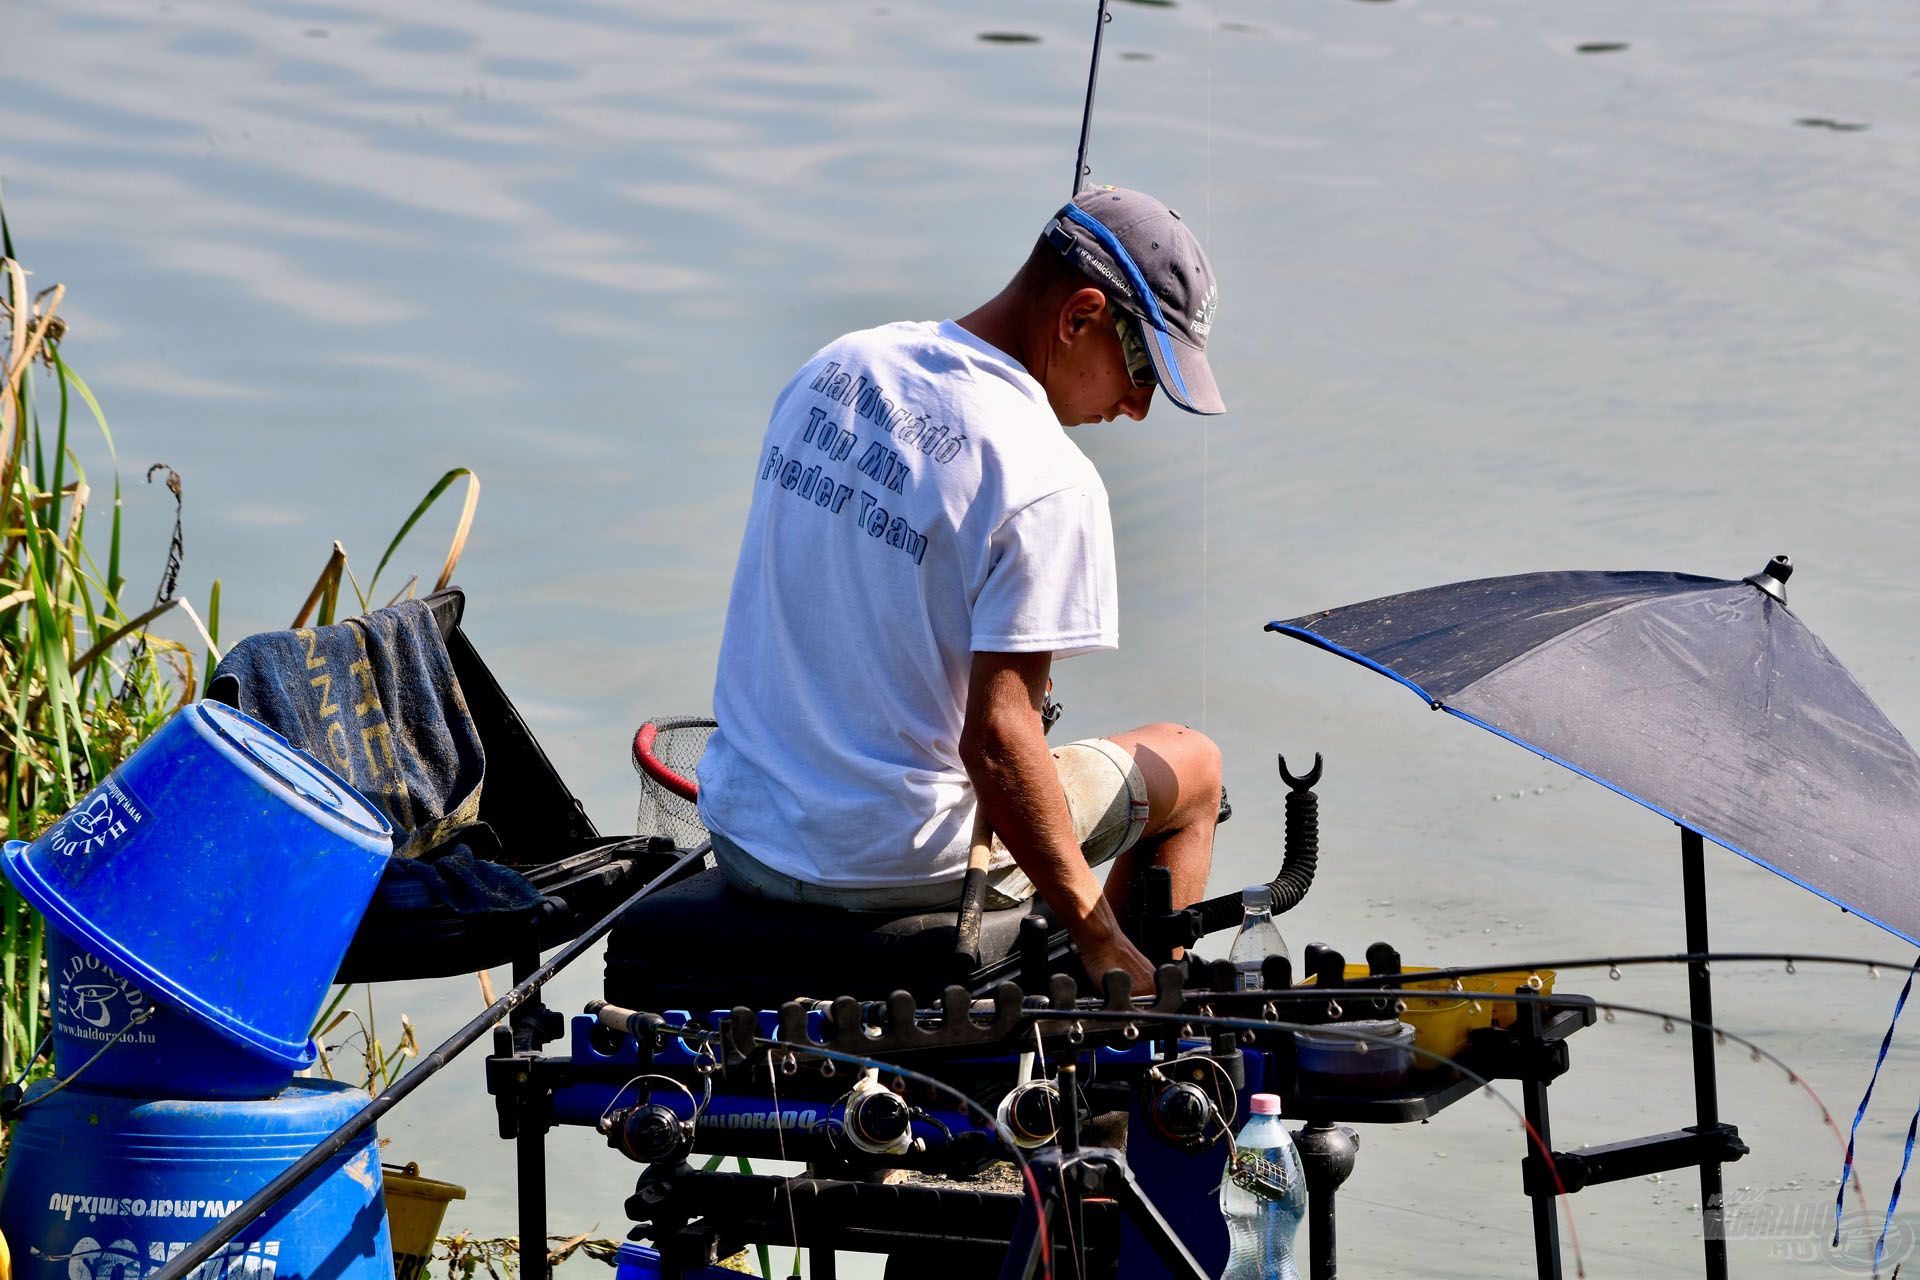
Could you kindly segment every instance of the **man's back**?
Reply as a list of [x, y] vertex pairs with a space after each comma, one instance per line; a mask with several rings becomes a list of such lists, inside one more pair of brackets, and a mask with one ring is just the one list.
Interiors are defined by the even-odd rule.
[[897, 324], [848, 335], [819, 352], [779, 394], [756, 466], [756, 484], [729, 607], [714, 698], [719, 731], [701, 764], [701, 810], [707, 825], [776, 870], [817, 885], [892, 886], [956, 877], [964, 865], [973, 794], [959, 754], [970, 660], [978, 651], [1078, 653], [1118, 643], [1112, 543], [1106, 496], [1097, 474], [1058, 424], [1041, 386], [1013, 359], [952, 322]]
[[[1168, 721], [1053, 746], [1044, 738], [1043, 704], [1054, 658], [1117, 644], [1112, 537], [1104, 486], [1061, 428], [1145, 416], [1156, 393], [1192, 414], [1225, 409], [1204, 354], [1219, 296], [1204, 252], [1177, 212], [1143, 192], [1089, 187], [1055, 214], [1012, 279], [994, 296], [952, 322], [887, 326], [846, 337], [817, 355], [779, 397], [767, 432], [729, 609], [716, 688], [717, 732], [700, 764], [701, 805], [719, 868], [736, 892], [858, 911], [920, 911], [959, 905], [963, 865], [999, 907], [1040, 897], [1068, 932], [1090, 977], [1121, 970], [1138, 991], [1151, 988], [1153, 967], [1121, 927], [1145, 867], [1170, 870], [1176, 906], [1204, 893], [1221, 790], [1221, 753], [1205, 735]], [[994, 843], [968, 856], [974, 812]], [[1104, 887], [1093, 868], [1112, 863]]]

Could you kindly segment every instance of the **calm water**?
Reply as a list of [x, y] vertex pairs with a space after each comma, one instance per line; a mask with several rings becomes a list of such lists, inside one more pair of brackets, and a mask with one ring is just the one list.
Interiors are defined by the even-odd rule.
[[[1789, 551], [1795, 607], [1909, 731], [1918, 724], [1919, 317], [1920, 15], [1908, 0], [1687, 0], [1681, 3], [1117, 3], [1094, 132], [1093, 177], [1164, 193], [1202, 231], [1224, 285], [1212, 360], [1234, 412], [1207, 424], [1171, 412], [1078, 435], [1109, 480], [1122, 561], [1126, 648], [1057, 672], [1076, 735], [1164, 717], [1201, 724], [1225, 745], [1237, 816], [1220, 838], [1216, 891], [1272, 873], [1282, 805], [1271, 757], [1328, 756], [1321, 884], [1284, 926], [1293, 943], [1394, 941], [1411, 960], [1471, 962], [1681, 947], [1676, 839], [1668, 824], [1308, 648], [1261, 634], [1265, 620], [1442, 581], [1543, 568], [1664, 568], [1738, 577]], [[186, 476], [189, 593], [223, 578], [227, 635], [286, 622], [337, 536], [365, 574], [418, 496], [449, 466], [472, 466], [487, 486], [459, 578], [470, 594], [468, 627], [603, 830], [631, 825], [627, 736], [645, 716], [705, 710], [724, 597], [765, 407], [794, 364], [843, 329], [961, 313], [999, 285], [1068, 188], [1092, 9], [1085, 2], [671, 5], [12, 1], [0, 10], [8, 68], [0, 145], [8, 218], [39, 283], [70, 286], [68, 350], [111, 414], [146, 572], [158, 575], [165, 505], [137, 476], [158, 460]], [[1528, 1276], [1512, 1117], [1475, 1102], [1422, 1127], [1371, 1130], [1342, 1199], [1342, 1254], [1354, 1275]], [[1775, 1069], [1723, 1055], [1723, 1108], [1756, 1149], [1728, 1172], [1739, 1275], [1831, 1275], [1816, 1251], [1839, 1157], [1815, 1107]], [[1849, 1117], [1895, 985], [1805, 969], [1721, 971], [1720, 1016], [1782, 1055]], [[1552, 1098], [1562, 1147], [1688, 1124], [1686, 1040], [1629, 1018], [1582, 1034]], [[512, 1174], [475, 1059], [443, 1075], [384, 1128], [391, 1148], [471, 1187], [452, 1224], [511, 1232]], [[1587, 1191], [1573, 1205], [1591, 1276], [1697, 1275], [1695, 1185], [1686, 1173]], [[1719, 851], [1709, 857], [1716, 944], [1902, 956], [1901, 944]], [[620, 1234], [634, 1170], [584, 1131], [553, 1138], [554, 1230]], [[1880, 1209], [1920, 1074], [1908, 1036], [1862, 1138], [1862, 1173]], [[471, 980], [382, 989], [434, 1042], [479, 1007]], [[1677, 974], [1564, 982], [1642, 1004], [1684, 1007]], [[450, 503], [394, 578], [437, 569]], [[553, 996], [566, 1009], [595, 994], [598, 967], [582, 963]]]

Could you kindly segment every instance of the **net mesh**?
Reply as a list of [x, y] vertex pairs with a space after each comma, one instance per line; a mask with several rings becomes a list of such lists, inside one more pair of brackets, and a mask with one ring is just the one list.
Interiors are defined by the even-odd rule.
[[708, 839], [708, 833], [698, 815], [696, 802], [674, 786], [675, 778], [697, 786], [697, 765], [716, 724], [711, 718], [671, 717], [649, 720], [635, 736], [633, 757], [641, 788], [636, 827], [638, 835], [668, 835], [678, 848], [691, 848]]

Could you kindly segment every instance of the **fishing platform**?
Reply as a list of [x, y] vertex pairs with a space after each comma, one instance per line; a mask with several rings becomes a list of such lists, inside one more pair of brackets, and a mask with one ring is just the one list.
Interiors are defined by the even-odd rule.
[[[865, 912], [772, 902], [735, 892], [713, 864], [693, 804], [705, 721], [656, 721], [637, 733], [642, 835], [605, 837], [596, 830], [460, 627], [464, 598], [448, 591], [426, 601], [458, 703], [470, 713], [488, 764], [478, 817], [500, 837], [499, 858], [538, 891], [525, 908], [465, 913], [443, 902], [374, 899], [333, 975], [340, 983], [451, 977], [510, 963], [515, 987], [187, 1246], [169, 1247], [145, 1280], [177, 1280], [237, 1255], [220, 1251], [329, 1160], [366, 1149], [375, 1122], [468, 1047], [490, 1036], [483, 1074], [503, 1140], [513, 1145], [520, 1240], [548, 1239], [550, 1143], [600, 1147], [609, 1179], [634, 1177], [622, 1280], [720, 1276], [719, 1262], [754, 1244], [807, 1250], [807, 1276], [836, 1277], [843, 1254], [883, 1254], [889, 1278], [1077, 1276], [1137, 1280], [1218, 1276], [1229, 1250], [1218, 1194], [1233, 1135], [1255, 1092], [1280, 1094], [1300, 1152], [1308, 1195], [1307, 1277], [1337, 1275], [1338, 1190], [1362, 1170], [1363, 1126], [1422, 1122], [1496, 1083], [1517, 1083], [1522, 1125], [1514, 1203], [1530, 1203], [1535, 1273], [1547, 1280], [1563, 1274], [1555, 1198], [1605, 1183], [1694, 1166], [1712, 1178], [1747, 1149], [1714, 1112], [1712, 1047], [1694, 1057], [1699, 1125], [1570, 1152], [1553, 1150], [1548, 1086], [1571, 1069], [1570, 1038], [1597, 1020], [1594, 999], [1553, 989], [1551, 973], [1494, 966], [1418, 969], [1380, 942], [1354, 963], [1329, 946], [1266, 959], [1257, 989], [1241, 990], [1234, 965], [1198, 957], [1242, 919], [1241, 890], [1176, 909], [1168, 870], [1147, 870], [1128, 931], [1157, 969], [1153, 993], [1133, 996], [1119, 972], [1090, 988], [1069, 939], [1041, 902], [1002, 911]], [[1304, 777], [1278, 765], [1287, 821], [1269, 899], [1282, 912], [1308, 894], [1319, 861], [1318, 758]], [[571, 1016], [542, 1002], [543, 984], [605, 940], [602, 996]], [[1707, 1275], [1725, 1276], [1725, 1241], [1706, 1234]], [[520, 1259], [526, 1280], [548, 1280], [544, 1252]], [[801, 1166], [797, 1173], [749, 1173], [749, 1159]], [[21, 1280], [58, 1279], [19, 1265]], [[1688, 949], [1705, 953], [1704, 921]]]

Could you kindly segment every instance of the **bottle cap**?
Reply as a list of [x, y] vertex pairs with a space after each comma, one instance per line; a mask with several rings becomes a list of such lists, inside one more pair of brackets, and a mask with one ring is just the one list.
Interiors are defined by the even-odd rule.
[[1270, 910], [1272, 906], [1272, 892], [1270, 886], [1263, 884], [1245, 887], [1242, 892], [1243, 907], [1265, 911]]
[[1282, 1109], [1280, 1096], [1272, 1093], [1256, 1093], [1251, 1096], [1249, 1107], [1251, 1115], [1264, 1115], [1279, 1116]]

